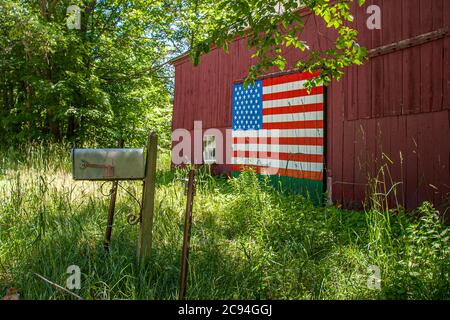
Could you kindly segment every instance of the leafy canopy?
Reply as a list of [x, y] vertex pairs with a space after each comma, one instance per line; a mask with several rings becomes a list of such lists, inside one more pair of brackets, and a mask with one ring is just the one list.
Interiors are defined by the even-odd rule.
[[[308, 84], [326, 83], [341, 76], [345, 67], [363, 62], [366, 50], [357, 44], [357, 32], [350, 27], [352, 19], [351, 6], [355, 0], [303, 0], [303, 4], [324, 21], [337, 35], [333, 46], [325, 50], [313, 50], [300, 34], [305, 24], [299, 12], [298, 0], [154, 0], [1, 0], [0, 5], [0, 145], [33, 140], [67, 140], [78, 145], [88, 144], [115, 145], [120, 138], [124, 138], [127, 145], [144, 143], [149, 128], [159, 133], [165, 146], [170, 147], [171, 101], [173, 94], [173, 71], [167, 61], [189, 48], [195, 65], [199, 63], [201, 55], [206, 53], [215, 45], [227, 50], [229, 43], [237, 36], [246, 34], [256, 62], [249, 71], [248, 80], [253, 80], [259, 75], [274, 67], [283, 70], [287, 64], [283, 48], [293, 48], [307, 53], [307, 58], [296, 62], [295, 67], [301, 70], [321, 69], [321, 76]], [[81, 30], [69, 30], [66, 25], [66, 10], [69, 5], [78, 5], [82, 10]], [[365, 1], [359, 0], [361, 6]]]
[[[88, 144], [116, 145], [119, 138], [124, 138], [127, 144], [144, 141], [149, 129], [158, 131], [166, 145], [170, 145], [170, 137], [172, 74], [166, 63], [170, 56], [176, 54], [176, 49], [168, 39], [173, 39], [170, 20], [173, 15], [173, 6], [169, 1], [71, 0], [1, 0], [0, 8], [0, 143], [5, 143], [35, 140], [68, 140], [78, 144]], [[66, 25], [66, 9], [71, 5], [78, 5], [82, 11], [81, 30], [69, 30]]]
[[[312, 50], [307, 42], [299, 36], [303, 29], [305, 22], [299, 12], [301, 8], [300, 1], [296, 0], [189, 0], [191, 13], [190, 18], [186, 23], [190, 32], [191, 54], [195, 65], [199, 63], [201, 55], [206, 53], [215, 45], [227, 50], [230, 43], [236, 36], [248, 35], [248, 46], [255, 49], [252, 57], [258, 61], [250, 68], [247, 80], [253, 80], [259, 75], [267, 71], [274, 66], [281, 70], [286, 68], [287, 61], [282, 49], [292, 47], [301, 51], [307, 52], [307, 58], [296, 62], [295, 67], [305, 71], [321, 70], [321, 75], [308, 85], [313, 85], [330, 82], [332, 78], [341, 78], [345, 67], [355, 64], [362, 64], [367, 51], [357, 43], [357, 31], [348, 25], [354, 20], [351, 11], [352, 0], [301, 0], [302, 5], [311, 10], [314, 15], [323, 19], [327, 27], [338, 31], [333, 47], [323, 50]], [[366, 0], [358, 0], [358, 5], [363, 5]]]

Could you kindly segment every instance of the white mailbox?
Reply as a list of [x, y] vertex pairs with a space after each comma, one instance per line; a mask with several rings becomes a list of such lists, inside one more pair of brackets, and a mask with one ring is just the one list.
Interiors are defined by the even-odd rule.
[[145, 178], [145, 166], [144, 149], [72, 149], [72, 169], [73, 179], [78, 180], [141, 180]]

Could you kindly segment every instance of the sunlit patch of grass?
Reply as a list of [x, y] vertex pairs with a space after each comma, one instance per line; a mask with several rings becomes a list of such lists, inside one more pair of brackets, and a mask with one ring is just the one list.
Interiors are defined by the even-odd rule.
[[[316, 299], [449, 298], [448, 253], [448, 228], [436, 221], [434, 209], [426, 203], [419, 211], [423, 219], [414, 219], [401, 212], [392, 212], [383, 207], [372, 206], [365, 212], [347, 211], [331, 207], [316, 207], [299, 195], [279, 194], [251, 172], [246, 172], [233, 179], [211, 177], [205, 169], [198, 173], [192, 230], [188, 293], [189, 299]], [[138, 213], [142, 187], [141, 182], [122, 182], [118, 197], [110, 253], [104, 253], [103, 241], [110, 183], [72, 181], [68, 148], [55, 146], [30, 146], [21, 151], [12, 149], [0, 153], [0, 291], [10, 287], [18, 288], [24, 299], [74, 299], [71, 295], [58, 290], [36, 277], [36, 273], [65, 286], [67, 266], [75, 264], [82, 270], [82, 288], [74, 291], [85, 299], [177, 299], [178, 283], [185, 204], [184, 187], [180, 180], [186, 173], [186, 169], [170, 171], [170, 157], [162, 152], [158, 162], [157, 192], [155, 207], [153, 252], [149, 264], [139, 267], [136, 263], [136, 246], [138, 227], [127, 223], [127, 215]], [[382, 269], [381, 290], [367, 288], [368, 268], [376, 264]]]

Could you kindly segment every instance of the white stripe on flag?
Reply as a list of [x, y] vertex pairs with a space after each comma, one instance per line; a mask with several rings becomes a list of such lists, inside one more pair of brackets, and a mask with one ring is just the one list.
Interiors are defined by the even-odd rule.
[[267, 115], [263, 116], [263, 123], [282, 122], [304, 121], [313, 120], [323, 120], [323, 111], [318, 111], [320, 112], [313, 112], [291, 113], [281, 114], [271, 115]]
[[323, 170], [323, 164], [321, 163], [302, 162], [268, 159], [248, 158], [232, 157], [232, 164], [243, 165], [249, 165], [278, 168], [303, 171], [322, 172]]
[[232, 138], [258, 137], [262, 138], [267, 137], [274, 137], [274, 138], [278, 137], [283, 138], [292, 137], [296, 138], [297, 137], [324, 137], [324, 133], [323, 129], [276, 129], [270, 130], [265, 129], [261, 130], [232, 130]]
[[323, 155], [323, 146], [317, 146], [295, 145], [290, 145], [268, 144], [232, 144], [232, 151], [240, 151], [263, 152], [272, 152], [283, 153], [298, 154], [319, 155]]
[[292, 98], [280, 99], [265, 101], [263, 101], [263, 108], [268, 108], [281, 107], [299, 105], [301, 105], [323, 103], [323, 94], [319, 94], [317, 95], [305, 96]]
[[265, 86], [263, 88], [263, 94], [277, 93], [280, 92], [296, 90], [304, 89], [304, 84], [306, 83], [306, 79], [301, 81], [295, 81], [281, 84]]

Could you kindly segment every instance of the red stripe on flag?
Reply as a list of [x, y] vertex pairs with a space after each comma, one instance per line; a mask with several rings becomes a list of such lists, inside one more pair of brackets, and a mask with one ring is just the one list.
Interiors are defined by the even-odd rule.
[[265, 152], [241, 151], [233, 151], [233, 157], [246, 158], [252, 158], [256, 157], [262, 159], [271, 159], [302, 162], [319, 163], [323, 163], [323, 155], [317, 154], [318, 155], [298, 154], [287, 153]]
[[323, 111], [323, 103], [319, 103], [317, 104], [312, 104], [300, 105], [288, 106], [269, 108], [263, 108], [262, 113], [264, 115], [288, 114], [293, 113], [306, 112]]
[[318, 70], [313, 73], [308, 72], [300, 73], [295, 73], [276, 77], [272, 78], [268, 78], [263, 80], [263, 86], [268, 86], [273, 85], [282, 84], [290, 82], [306, 80], [316, 77], [321, 74]]
[[260, 138], [254, 138], [245, 137], [241, 138], [233, 138], [233, 144], [250, 144], [248, 143], [257, 144], [265, 144], [272, 145], [270, 144], [285, 145], [298, 145], [319, 146], [323, 146], [325, 140], [321, 137], [284, 137], [274, 138], [270, 137], [264, 138], [258, 137]]
[[301, 121], [283, 122], [263, 123], [263, 129], [323, 129], [323, 120], [309, 120], [307, 121]]
[[278, 92], [277, 93], [263, 94], [263, 101], [268, 101], [282, 99], [294, 98], [299, 97], [315, 95], [324, 93], [323, 92], [323, 86], [318, 86], [320, 87], [313, 87], [309, 93], [307, 89], [302, 89], [286, 91]]
[[[278, 169], [275, 175], [279, 176], [283, 176], [301, 179], [306, 179], [319, 181], [323, 181], [323, 172], [302, 171], [289, 169]], [[258, 173], [264, 173], [268, 170], [273, 172], [274, 168], [264, 167], [245, 165], [231, 165], [232, 171], [243, 171], [243, 169], [252, 169]]]
[[278, 138], [278, 143], [281, 145], [304, 145], [319, 146], [323, 146], [325, 140], [321, 137], [281, 137], [283, 138]]

